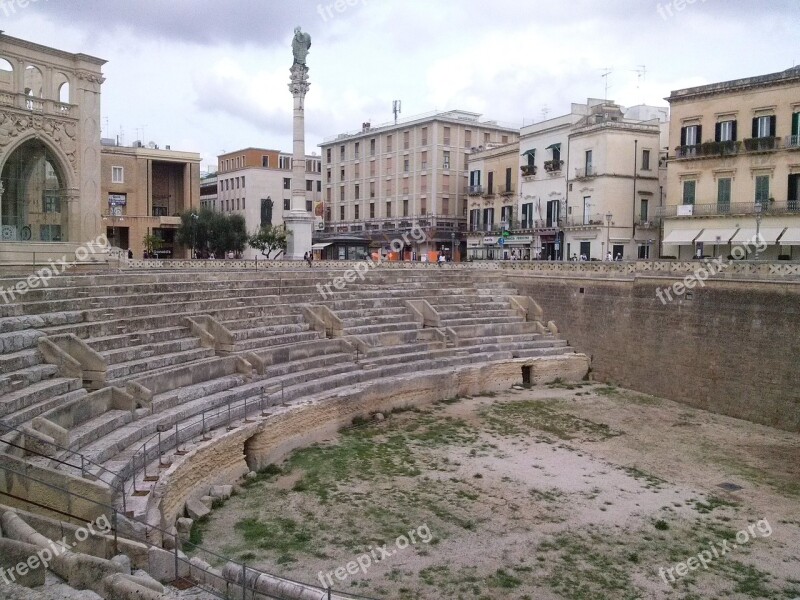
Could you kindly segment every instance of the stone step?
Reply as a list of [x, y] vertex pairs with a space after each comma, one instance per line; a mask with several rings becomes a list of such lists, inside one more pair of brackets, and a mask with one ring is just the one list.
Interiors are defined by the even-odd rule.
[[169, 341], [131, 346], [103, 352], [101, 354], [106, 360], [109, 366], [150, 358], [154, 356], [160, 356], [168, 354], [183, 352], [196, 349], [200, 347], [200, 339], [192, 337], [184, 337]]
[[[81, 390], [82, 384], [81, 380], [73, 378], [53, 378], [33, 384], [21, 390], [3, 395], [0, 401], [0, 417], [10, 425], [17, 426], [71, 399], [79, 398], [86, 394], [85, 390]], [[76, 391], [74, 395], [69, 394]]]
[[238, 341], [257, 338], [267, 338], [282, 335], [298, 333], [309, 331], [309, 325], [300, 318], [297, 322], [285, 324], [267, 325], [245, 329], [238, 329], [232, 331], [234, 338]]
[[0, 375], [0, 396], [13, 392], [19, 391], [30, 385], [47, 380], [55, 376], [58, 372], [58, 366], [47, 364], [37, 364], [32, 366], [27, 367], [11, 372]]
[[86, 445], [107, 435], [133, 421], [133, 415], [130, 411], [116, 410], [111, 410], [101, 415], [94, 418], [70, 430], [70, 450], [74, 451], [78, 451]]
[[368, 325], [363, 325], [346, 327], [344, 331], [346, 335], [352, 335], [359, 336], [371, 334], [376, 334], [393, 332], [417, 331], [421, 328], [418, 323], [409, 321], [403, 322], [394, 322], [382, 324]]
[[38, 349], [29, 349], [7, 354], [0, 354], [0, 377], [6, 374], [37, 365], [41, 362], [42, 358]]
[[259, 351], [257, 350], [293, 343], [298, 343], [323, 339], [322, 334], [316, 331], [308, 330], [294, 333], [242, 340], [235, 343], [235, 352], [239, 353], [249, 351]]
[[347, 363], [351, 366], [354, 359], [353, 355], [346, 353], [337, 353], [294, 360], [287, 362], [275, 364], [265, 369], [264, 377], [269, 378], [277, 378], [288, 374], [306, 371], [315, 368], [328, 367]]
[[124, 381], [143, 374], [160, 370], [166, 367], [172, 367], [215, 356], [214, 348], [198, 348], [162, 355], [156, 355], [128, 362], [124, 362], [109, 366], [106, 375], [107, 385], [121, 385]]
[[188, 327], [179, 326], [177, 327], [168, 327], [132, 333], [127, 333], [101, 337], [92, 338], [85, 340], [95, 351], [102, 353], [132, 346], [159, 343], [191, 336]]
[[465, 314], [464, 316], [446, 319], [442, 318], [442, 327], [453, 327], [479, 325], [489, 325], [496, 324], [500, 325], [504, 324], [513, 325], [526, 322], [520, 315], [510, 316], [506, 315], [502, 316], [489, 316], [491, 315], [471, 316]]
[[152, 412], [158, 413], [195, 400], [200, 398], [209, 396], [220, 393], [243, 384], [246, 379], [245, 375], [236, 373], [212, 380], [200, 382], [196, 384], [185, 386], [177, 390], [172, 390], [154, 396], [152, 403]]

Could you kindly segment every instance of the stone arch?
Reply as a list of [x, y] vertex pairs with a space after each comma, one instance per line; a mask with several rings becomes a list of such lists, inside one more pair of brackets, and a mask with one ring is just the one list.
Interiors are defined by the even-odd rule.
[[69, 77], [65, 74], [61, 72], [55, 72], [53, 79], [53, 87], [54, 91], [53, 98], [57, 101], [64, 104], [71, 104], [71, 82]]
[[15, 92], [14, 85], [15, 87], [15, 81], [14, 77], [15, 75], [13, 63], [0, 55], [0, 90]]
[[32, 133], [19, 140], [9, 150], [0, 169], [0, 178], [3, 190], [0, 202], [0, 236], [3, 241], [30, 241], [63, 242], [71, 241], [71, 210], [70, 203], [73, 199], [71, 187], [73, 176], [69, 163], [54, 144]]
[[42, 71], [36, 66], [32, 64], [27, 64], [25, 68], [24, 79], [24, 94], [36, 98], [44, 98], [44, 77]]
[[4, 169], [6, 164], [9, 159], [18, 149], [31, 140], [38, 140], [51, 152], [57, 157], [60, 170], [60, 174], [64, 177], [64, 186], [67, 188], [78, 188], [78, 182], [77, 173], [69, 157], [57, 143], [48, 136], [39, 131], [32, 131], [30, 130], [23, 133], [10, 144], [2, 153], [2, 158], [0, 158], [0, 173]]

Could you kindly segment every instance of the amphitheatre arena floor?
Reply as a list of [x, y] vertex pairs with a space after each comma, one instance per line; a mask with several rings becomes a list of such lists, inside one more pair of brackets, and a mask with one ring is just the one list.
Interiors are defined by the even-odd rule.
[[[315, 584], [329, 572], [336, 589], [379, 599], [566, 599], [575, 600], [800, 598], [800, 436], [697, 410], [676, 403], [604, 385], [556, 383], [481, 397], [452, 399], [426, 408], [402, 411], [341, 431], [336, 438], [294, 453], [284, 463], [260, 473], [194, 529], [194, 541], [263, 570]], [[369, 553], [372, 564], [352, 575], [346, 565]], [[390, 555], [373, 562], [383, 544]], [[729, 483], [742, 487], [732, 492], [718, 486]]]

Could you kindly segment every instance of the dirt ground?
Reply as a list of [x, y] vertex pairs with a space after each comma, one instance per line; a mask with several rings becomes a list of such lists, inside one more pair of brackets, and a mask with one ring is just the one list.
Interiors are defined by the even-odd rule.
[[[335, 589], [380, 599], [564, 599], [579, 600], [676, 599], [689, 600], [762, 598], [787, 600], [800, 599], [800, 436], [689, 408], [676, 403], [604, 385], [554, 384], [481, 397], [452, 399], [427, 408], [393, 412], [382, 421], [361, 423], [324, 443], [295, 453], [283, 464], [266, 470], [195, 528], [194, 536], [203, 546], [266, 571], [311, 583], [332, 582]], [[725, 483], [742, 488], [728, 491]]]

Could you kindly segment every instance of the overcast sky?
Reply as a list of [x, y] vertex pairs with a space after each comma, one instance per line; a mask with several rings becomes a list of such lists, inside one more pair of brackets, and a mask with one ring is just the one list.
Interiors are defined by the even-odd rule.
[[800, 61], [800, 0], [420, 0], [80, 0], [29, 0], [24, 9], [17, 0], [1, 0], [0, 28], [10, 35], [73, 52], [84, 52], [107, 60], [103, 90], [104, 136], [122, 134], [127, 145], [138, 139], [202, 154], [204, 167], [215, 165], [217, 154], [249, 146], [291, 150], [292, 101], [288, 86], [293, 29], [298, 24], [313, 37], [309, 61], [311, 86], [306, 105], [307, 152], [314, 152], [323, 138], [359, 128], [364, 120], [379, 124], [392, 120], [392, 99], [403, 101], [403, 116], [455, 108], [482, 113], [486, 117], [517, 126], [568, 112], [569, 104], [604, 95], [603, 69], [609, 68], [609, 97], [626, 106], [642, 103], [667, 105], [663, 99], [672, 89], [786, 70]]

